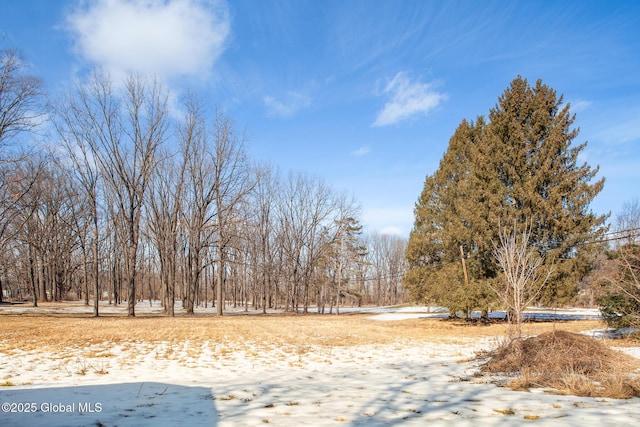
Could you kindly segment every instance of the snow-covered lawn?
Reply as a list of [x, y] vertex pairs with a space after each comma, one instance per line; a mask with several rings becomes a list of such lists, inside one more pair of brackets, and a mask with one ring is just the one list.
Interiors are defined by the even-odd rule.
[[[476, 352], [496, 346], [496, 338], [456, 338], [449, 341], [328, 347], [311, 345], [285, 349], [274, 344], [257, 352], [247, 343], [223, 346], [216, 342], [184, 342], [180, 344], [128, 342], [91, 344], [83, 348], [69, 347], [54, 353], [37, 349], [12, 351], [0, 357], [0, 426], [250, 426], [267, 425], [286, 426], [309, 425], [417, 426], [540, 425], [635, 425], [640, 418], [640, 399], [621, 400], [549, 395], [541, 391], [519, 392], [495, 386], [488, 379], [474, 376], [478, 362], [468, 361]], [[426, 314], [419, 308], [386, 309], [382, 310], [368, 309], [373, 318], [393, 314], [396, 321], [403, 313], [409, 317]], [[626, 351], [640, 357], [637, 347]], [[6, 336], [0, 336], [0, 340], [11, 340]]]

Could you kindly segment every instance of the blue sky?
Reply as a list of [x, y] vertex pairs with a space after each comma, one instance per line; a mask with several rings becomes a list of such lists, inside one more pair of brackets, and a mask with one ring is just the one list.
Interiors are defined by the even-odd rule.
[[589, 142], [581, 158], [606, 176], [605, 188], [590, 207], [597, 213], [619, 212], [625, 202], [640, 198], [640, 1], [419, 1], [241, 0], [234, 1], [202, 0], [67, 0], [0, 0], [0, 45], [19, 48], [32, 65], [31, 72], [44, 78], [50, 93], [61, 91], [94, 65], [104, 66], [116, 77], [132, 71], [159, 75], [177, 98], [190, 87], [230, 116], [247, 132], [247, 149], [253, 159], [271, 162], [283, 171], [302, 170], [323, 178], [337, 190], [352, 193], [363, 207], [363, 221], [369, 230], [408, 235], [413, 223], [413, 208], [427, 176], [435, 171], [453, 132], [462, 119], [486, 115], [513, 78], [520, 74], [532, 84], [540, 78], [570, 102], [581, 132], [575, 143]]

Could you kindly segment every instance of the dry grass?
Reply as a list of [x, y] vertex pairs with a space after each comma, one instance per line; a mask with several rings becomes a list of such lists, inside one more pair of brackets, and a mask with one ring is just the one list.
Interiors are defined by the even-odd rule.
[[640, 361], [610, 348], [602, 342], [586, 336], [565, 331], [552, 331], [525, 339], [514, 340], [502, 346], [490, 354], [490, 360], [483, 365], [482, 371], [492, 373], [504, 373], [517, 376], [508, 384], [511, 388], [521, 390], [532, 388], [551, 388], [562, 394], [599, 397], [628, 398], [640, 395], [640, 378], [636, 372], [640, 367]]
[[[126, 345], [137, 342], [152, 343], [189, 343], [190, 348], [206, 343], [243, 344], [249, 342], [259, 345], [289, 345], [302, 351], [309, 346], [345, 346], [415, 342], [436, 342], [451, 343], [464, 339], [505, 336], [507, 326], [500, 323], [484, 326], [470, 325], [463, 322], [445, 321], [437, 319], [420, 319], [384, 322], [370, 320], [364, 315], [291, 315], [223, 316], [177, 316], [173, 318], [153, 315], [130, 318], [119, 316], [107, 316], [96, 318], [86, 316], [0, 315], [0, 351], [41, 349], [46, 350], [58, 350], [71, 347], [86, 348], [93, 344], [109, 343]], [[523, 333], [528, 334], [539, 334], [556, 329], [557, 323], [528, 323], [523, 325]], [[564, 329], [580, 331], [602, 327], [602, 323], [597, 321], [576, 321], [562, 323]]]
[[[508, 333], [508, 325], [498, 323], [486, 325], [437, 319], [416, 319], [397, 321], [373, 321], [366, 315], [232, 315], [220, 317], [203, 315], [167, 317], [159, 315], [146, 315], [130, 318], [119, 315], [107, 315], [96, 318], [87, 315], [26, 313], [0, 315], [0, 353], [9, 354], [21, 351], [36, 353], [56, 352], [61, 372], [68, 375], [106, 374], [117, 366], [137, 363], [133, 359], [117, 357], [121, 353], [147, 351], [149, 356], [161, 359], [176, 360], [188, 367], [198, 363], [199, 357], [225, 365], [235, 363], [235, 356], [240, 352], [258, 363], [263, 360], [263, 355], [272, 352], [293, 366], [313, 359], [331, 363], [331, 352], [334, 347], [369, 345], [384, 345], [400, 349], [406, 345], [428, 343], [457, 344], [493, 337], [498, 344]], [[598, 353], [589, 347], [583, 351], [586, 361], [573, 361], [570, 368], [555, 376], [556, 382], [548, 386], [563, 390], [567, 393], [599, 396], [607, 389], [607, 395], [626, 396], [636, 393], [640, 389], [628, 381], [628, 373], [635, 369], [618, 357], [618, 352]], [[556, 354], [534, 339], [504, 346], [503, 362], [515, 363], [515, 367], [499, 366], [499, 372], [518, 372], [519, 376], [512, 386], [524, 388], [541, 386], [541, 376], [534, 366], [536, 361], [551, 365], [558, 363], [579, 348], [580, 341], [574, 340], [570, 351], [566, 348]], [[523, 333], [530, 336], [552, 334], [558, 327], [576, 332], [605, 327], [600, 321], [572, 321], [568, 322], [533, 322], [523, 324]], [[615, 374], [587, 380], [587, 372], [615, 360]], [[498, 357], [494, 355], [493, 363], [497, 365]], [[11, 384], [7, 377], [4, 386]]]

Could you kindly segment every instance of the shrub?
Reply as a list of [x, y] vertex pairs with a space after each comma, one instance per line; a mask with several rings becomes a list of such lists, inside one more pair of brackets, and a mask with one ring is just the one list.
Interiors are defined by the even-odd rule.
[[633, 244], [628, 244], [619, 248], [612, 254], [613, 272], [610, 276], [602, 279], [606, 292], [597, 300], [604, 320], [611, 327], [619, 329], [633, 327], [640, 327], [640, 246]]
[[598, 303], [602, 317], [609, 327], [617, 329], [636, 327], [640, 327], [640, 303], [635, 299], [622, 292], [610, 292], [598, 298]]

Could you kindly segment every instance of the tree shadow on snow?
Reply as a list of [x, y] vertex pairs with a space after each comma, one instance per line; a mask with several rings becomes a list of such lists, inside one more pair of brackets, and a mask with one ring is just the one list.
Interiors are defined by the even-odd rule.
[[[474, 364], [464, 362], [460, 364], [456, 361], [446, 362], [439, 361], [423, 364], [404, 364], [397, 367], [410, 374], [400, 381], [381, 379], [375, 384], [373, 396], [356, 403], [360, 414], [349, 420], [351, 425], [361, 425], [369, 427], [381, 427], [407, 425], [422, 425], [439, 426], [443, 425], [474, 426], [481, 422], [487, 422], [491, 425], [513, 425], [514, 420], [499, 411], [509, 409], [511, 405], [521, 406], [522, 402], [526, 402], [528, 396], [526, 392], [519, 396], [513, 396], [509, 399], [510, 403], [501, 402], [496, 399], [496, 386], [492, 384], [479, 384], [473, 382]], [[440, 372], [436, 365], [457, 365], [458, 368], [445, 373]], [[430, 372], [432, 366], [436, 367], [435, 373]], [[519, 421], [523, 421], [520, 414]]]
[[4, 388], [0, 390], [0, 403], [2, 407], [0, 414], [0, 426], [63, 426], [68, 427], [83, 426], [111, 427], [116, 426], [154, 426], [158, 425], [177, 426], [216, 426], [218, 417], [211, 388], [201, 387], [193, 387], [153, 382], [134, 382], [113, 384], [43, 388]]

